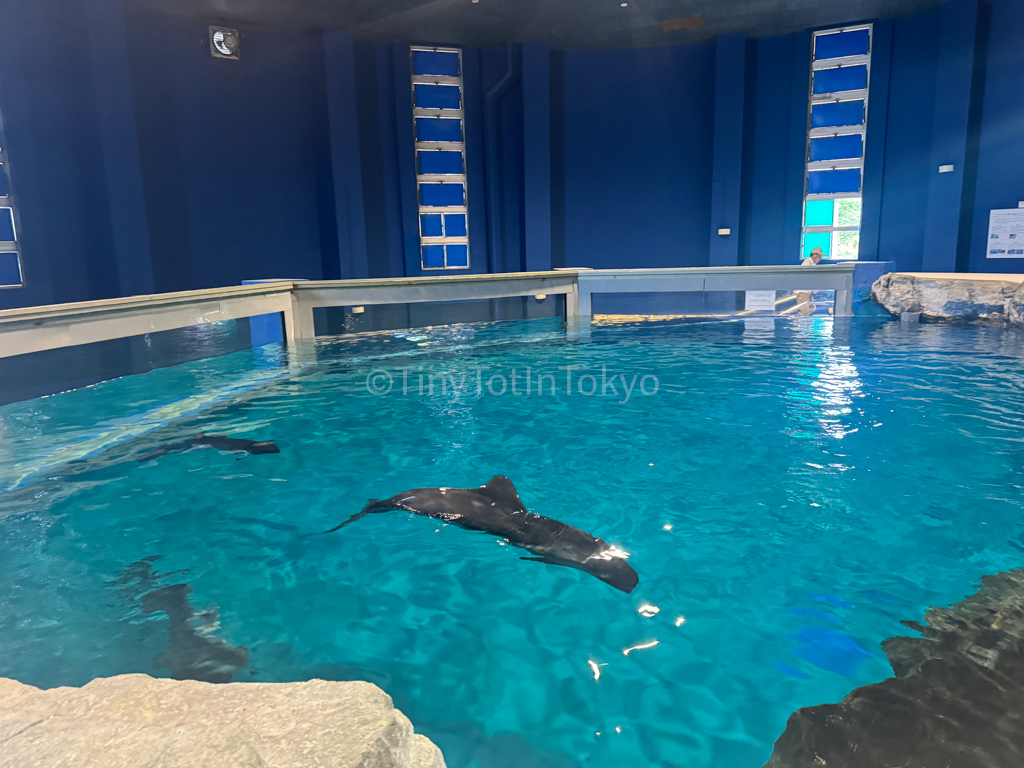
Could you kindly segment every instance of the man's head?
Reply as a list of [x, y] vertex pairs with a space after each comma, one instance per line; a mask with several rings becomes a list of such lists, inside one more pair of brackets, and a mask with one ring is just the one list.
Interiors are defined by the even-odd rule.
[[822, 249], [819, 247], [815, 247], [811, 252], [809, 256], [815, 264], [820, 262], [824, 255]]

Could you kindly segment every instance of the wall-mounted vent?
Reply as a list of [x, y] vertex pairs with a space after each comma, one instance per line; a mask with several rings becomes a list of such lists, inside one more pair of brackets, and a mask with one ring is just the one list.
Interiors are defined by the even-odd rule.
[[212, 57], [236, 60], [240, 59], [240, 36], [238, 30], [224, 27], [210, 26], [209, 30], [210, 50]]

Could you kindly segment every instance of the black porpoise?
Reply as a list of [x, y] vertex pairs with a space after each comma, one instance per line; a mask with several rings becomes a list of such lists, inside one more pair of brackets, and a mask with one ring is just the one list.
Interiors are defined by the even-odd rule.
[[168, 444], [139, 457], [137, 461], [148, 461], [172, 453], [187, 451], [196, 448], [209, 447], [222, 451], [236, 453], [261, 454], [273, 454], [280, 453], [280, 448], [272, 441], [255, 441], [246, 439], [200, 433], [201, 434]]
[[402, 510], [442, 520], [469, 530], [481, 531], [502, 537], [513, 545], [527, 550], [538, 556], [520, 559], [576, 568], [586, 572], [628, 594], [637, 586], [640, 577], [626, 562], [627, 553], [584, 531], [559, 521], [527, 512], [512, 482], [500, 474], [479, 488], [419, 488], [400, 493], [384, 501], [372, 500], [359, 512], [327, 533], [338, 530], [368, 514]]

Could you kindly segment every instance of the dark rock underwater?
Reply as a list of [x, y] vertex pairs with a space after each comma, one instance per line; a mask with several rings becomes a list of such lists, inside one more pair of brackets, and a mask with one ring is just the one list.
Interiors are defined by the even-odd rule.
[[902, 622], [923, 637], [892, 637], [882, 644], [896, 676], [852, 691], [842, 702], [803, 708], [792, 714], [765, 768], [1013, 768], [1024, 766], [1024, 569], [983, 577], [981, 590], [949, 608], [933, 608], [925, 613], [925, 623]]

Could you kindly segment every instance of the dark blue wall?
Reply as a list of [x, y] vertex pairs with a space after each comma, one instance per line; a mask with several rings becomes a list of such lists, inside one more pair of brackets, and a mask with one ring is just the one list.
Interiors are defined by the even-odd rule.
[[998, 0], [992, 5], [988, 41], [988, 52], [980, 130], [976, 189], [969, 265], [970, 271], [1024, 273], [1024, 259], [985, 259], [989, 210], [995, 208], [1016, 208], [1024, 198], [1024, 81], [1024, 4], [1016, 0]]
[[134, 3], [100, 0], [88, 5], [45, 0], [11, 6], [0, 31], [4, 54], [0, 59], [0, 98], [19, 220], [26, 288], [0, 292], [0, 307], [100, 298], [128, 294], [237, 284], [244, 278], [273, 276], [319, 278], [336, 266], [338, 258], [321, 33], [242, 28], [244, 57], [238, 62], [213, 59], [208, 52], [207, 20], [164, 14]]
[[607, 51], [566, 51], [564, 57], [564, 214], [565, 262], [567, 266], [614, 267], [660, 267], [705, 265], [708, 261], [713, 130], [714, 78], [714, 45]]
[[[9, 6], [0, 29], [0, 107], [17, 208], [26, 286], [0, 292], [0, 308], [232, 284], [256, 277], [350, 278], [420, 274], [407, 45], [356, 41], [340, 30], [287, 30], [242, 26], [242, 61], [214, 60], [208, 51], [207, 19], [162, 13], [137, 0], [39, 0]], [[467, 162], [472, 272], [533, 270], [557, 266], [627, 267], [794, 263], [799, 252], [810, 32], [755, 41], [733, 35], [699, 46], [597, 51], [551, 51], [541, 43], [464, 52]], [[893, 260], [903, 270], [930, 268], [1022, 272], [1020, 261], [984, 259], [988, 211], [1024, 200], [1024, 6], [1017, 0], [951, 0], [933, 14], [876, 23], [869, 115], [861, 259]], [[937, 175], [940, 161], [956, 164], [956, 173]]]
[[[745, 118], [746, 114], [746, 40], [743, 34], [731, 34], [718, 37], [715, 43], [715, 65], [714, 136], [713, 140], [709, 266], [734, 266], [740, 263], [741, 245], [740, 241]], [[728, 234], [721, 234], [722, 230], [729, 230]]]
[[793, 263], [799, 254], [799, 239], [803, 186], [803, 165], [806, 124], [810, 45], [809, 33], [754, 41], [747, 49], [747, 55], [752, 58], [752, 80], [746, 94], [749, 114], [746, 165], [745, 219], [748, 230], [744, 238], [743, 263], [754, 265]]
[[[984, 51], [977, 49], [977, 32], [978, 0], [952, 0], [939, 10], [938, 56], [936, 63], [936, 84], [930, 141], [931, 155], [927, 204], [924, 211], [925, 228], [922, 267], [924, 271], [954, 271], [961, 260], [966, 262], [966, 254], [959, 256], [961, 236], [970, 226], [969, 216], [965, 221], [963, 214], [965, 198], [972, 195], [974, 180], [972, 167], [968, 162], [968, 140], [971, 133], [971, 92], [976, 69], [983, 66]], [[936, 171], [940, 165], [954, 165], [954, 171], [941, 174]]]
[[23, 257], [24, 288], [0, 291], [0, 308], [117, 296], [119, 285], [108, 216], [102, 146], [98, 131], [90, 62], [91, 43], [85, 7], [52, 0], [6, 5], [0, 30], [0, 99]]
[[[467, 126], [467, 147], [477, 143], [484, 149], [481, 172], [475, 180], [472, 173], [467, 176], [471, 205], [485, 203], [486, 239], [471, 242], [471, 261], [478, 267], [488, 265], [484, 271], [497, 272], [521, 271], [524, 249], [521, 223], [523, 206], [522, 170], [524, 166], [523, 146], [522, 51], [511, 49], [482, 51], [479, 57], [479, 100], [482, 118], [482, 132], [476, 134], [477, 142]], [[480, 259], [481, 246], [485, 249], [486, 259]], [[467, 90], [467, 100], [473, 96], [472, 91]]]
[[[885, 152], [879, 258], [895, 261], [900, 270], [999, 272], [1022, 272], [1023, 259], [985, 259], [989, 211], [994, 208], [1015, 208], [1024, 195], [1024, 105], [1019, 97], [1024, 90], [1024, 7], [1016, 0], [951, 0], [937, 12], [916, 18], [897, 20], [893, 25], [886, 140], [883, 147], [868, 145], [867, 152]], [[955, 172], [938, 174], [940, 164], [954, 164]]]
[[237, 284], [243, 279], [273, 277], [322, 278], [325, 266], [338, 263], [325, 85], [322, 34], [242, 27], [242, 56], [240, 62], [211, 58], [205, 22], [188, 17], [169, 15], [140, 6], [129, 12], [130, 58], [157, 289], [163, 291]]
[[[923, 214], [931, 172], [931, 134], [936, 82], [935, 65], [938, 48], [938, 14], [898, 20], [893, 25], [888, 111], [884, 148], [885, 154], [879, 247], [883, 260], [892, 260], [899, 271], [921, 270], [924, 243], [925, 219]], [[867, 152], [874, 152], [876, 147], [869, 142]], [[872, 87], [879, 76], [874, 74]]]

